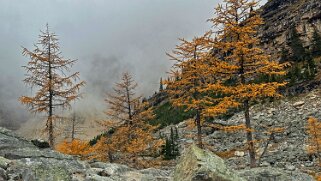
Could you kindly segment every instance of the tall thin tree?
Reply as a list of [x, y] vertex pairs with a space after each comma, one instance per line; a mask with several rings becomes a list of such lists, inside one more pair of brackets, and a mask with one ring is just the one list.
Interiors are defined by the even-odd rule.
[[165, 90], [169, 93], [171, 102], [176, 106], [184, 108], [186, 111], [190, 111], [194, 113], [195, 119], [195, 123], [197, 130], [197, 142], [199, 147], [203, 148], [202, 133], [202, 126], [204, 119], [204, 113], [208, 106], [211, 105], [211, 97], [206, 95], [206, 86], [209, 82], [209, 75], [205, 74], [207, 73], [209, 68], [209, 64], [208, 60], [211, 55], [208, 46], [208, 39], [211, 33], [209, 32], [200, 37], [195, 37], [192, 41], [188, 41], [184, 39], [180, 39], [182, 43], [176, 47], [171, 54], [167, 54], [171, 59], [175, 61], [174, 65], [171, 72], [171, 79], [167, 83], [168, 88]]
[[[219, 61], [216, 66], [220, 68], [221, 79], [208, 87], [217, 93], [222, 93], [229, 102], [234, 102], [233, 106], [238, 103], [243, 108], [244, 112], [246, 128], [246, 135], [248, 146], [251, 167], [256, 167], [255, 148], [249, 109], [251, 100], [255, 100], [259, 98], [280, 96], [278, 93], [278, 88], [286, 84], [283, 82], [266, 82], [256, 83], [255, 79], [263, 75], [284, 75], [285, 73], [284, 68], [285, 64], [279, 64], [278, 62], [270, 60], [270, 56], [266, 55], [263, 50], [259, 47], [259, 39], [257, 35], [257, 30], [260, 25], [263, 24], [263, 20], [255, 10], [252, 10], [259, 4], [255, 1], [249, 0], [225, 0], [225, 5], [220, 4], [216, 9], [216, 16], [210, 20], [217, 29], [216, 34], [214, 47], [218, 54], [220, 54]], [[229, 80], [233, 80], [232, 83], [225, 83]]]
[[53, 149], [55, 141], [54, 126], [54, 121], [61, 117], [56, 113], [56, 109], [61, 108], [63, 109], [71, 107], [71, 102], [81, 97], [79, 90], [85, 83], [84, 81], [79, 81], [79, 72], [76, 72], [66, 76], [66, 74], [77, 60], [66, 59], [62, 58], [57, 36], [57, 35], [49, 31], [48, 23], [45, 31], [41, 31], [38, 42], [35, 46], [35, 50], [31, 51], [24, 47], [22, 54], [29, 57], [30, 60], [26, 66], [23, 66], [27, 72], [26, 77], [23, 81], [27, 85], [37, 89], [34, 96], [24, 96], [20, 97], [20, 103], [27, 105], [30, 111], [36, 113], [46, 113], [47, 117], [46, 126], [46, 130], [48, 134], [48, 142]]
[[[153, 112], [149, 107], [147, 102], [141, 104], [141, 96], [136, 96], [136, 90], [137, 84], [129, 73], [125, 72], [123, 74], [120, 82], [116, 83], [113, 93], [107, 94], [106, 102], [109, 106], [106, 112], [109, 119], [101, 124], [109, 129], [113, 127], [113, 133], [102, 138], [97, 143], [92, 150], [95, 157], [101, 160], [117, 161], [128, 163], [130, 157], [135, 159], [138, 154], [150, 149], [159, 142], [154, 138], [153, 133], [156, 127], [148, 124], [148, 121], [154, 118]], [[118, 160], [113, 159], [113, 152], [121, 152], [122, 154]]]
[[141, 96], [136, 96], [136, 94], [135, 90], [137, 86], [137, 84], [133, 79], [129, 72], [125, 72], [122, 76], [121, 81], [115, 85], [114, 89], [114, 93], [109, 93], [107, 94], [107, 98], [105, 100], [109, 107], [108, 111], [106, 112], [107, 116], [110, 116], [114, 121], [117, 120], [121, 122], [126, 124], [131, 125], [133, 120], [134, 115], [138, 112], [137, 107], [141, 98]]

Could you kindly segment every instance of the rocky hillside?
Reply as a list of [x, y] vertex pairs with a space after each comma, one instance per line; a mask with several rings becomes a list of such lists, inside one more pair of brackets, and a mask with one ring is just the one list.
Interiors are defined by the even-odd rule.
[[[306, 172], [317, 169], [316, 165], [317, 161], [316, 156], [307, 154], [307, 145], [306, 141], [308, 136], [305, 129], [307, 123], [307, 119], [311, 116], [321, 120], [321, 90], [315, 90], [315, 91], [295, 97], [285, 98], [271, 102], [258, 104], [252, 107], [250, 111], [253, 124], [255, 130], [254, 134], [257, 141], [257, 157], [261, 157], [262, 153], [265, 152], [260, 160], [260, 167], [272, 167], [290, 171], [300, 170]], [[227, 164], [234, 169], [243, 169], [249, 166], [247, 153], [245, 150], [246, 136], [244, 131], [231, 132], [227, 132], [211, 128], [203, 128], [204, 140], [213, 151], [221, 156], [225, 157]], [[190, 139], [190, 135], [196, 135], [196, 130], [188, 130], [186, 121], [176, 125], [181, 139], [179, 141], [182, 151], [194, 141]], [[244, 118], [243, 113], [238, 113], [226, 121], [220, 120], [214, 120], [214, 123], [209, 123], [209, 125], [235, 125], [244, 124]], [[271, 133], [267, 132], [273, 128], [280, 128], [284, 129], [276, 133], [271, 138]], [[166, 128], [161, 131], [169, 133], [169, 129]], [[266, 150], [264, 150], [269, 139], [270, 140]]]
[[122, 165], [109, 163], [80, 161], [76, 158], [58, 153], [47, 148], [42, 149], [36, 146], [31, 142], [19, 137], [13, 133], [3, 128], [0, 128], [0, 180], [19, 181], [172, 181], [212, 181], [217, 180], [232, 181], [274, 180], [290, 181], [294, 180], [299, 181], [313, 181], [312, 177], [299, 171], [285, 171], [269, 167], [252, 169], [244, 169], [236, 171], [229, 168], [220, 157], [216, 156], [212, 152], [200, 149], [193, 145], [186, 150], [175, 169], [171, 170], [163, 170], [150, 168], [142, 170], [138, 170]]
[[268, 52], [268, 53], [276, 55], [276, 53], [281, 52], [282, 48], [287, 46], [289, 39], [289, 35], [291, 28], [296, 27], [296, 28], [302, 39], [306, 48], [309, 48], [314, 30], [316, 30], [321, 34], [321, 1], [317, 0], [270, 0], [260, 9], [262, 10], [261, 15], [264, 18], [265, 24], [260, 30], [261, 42], [263, 46]]

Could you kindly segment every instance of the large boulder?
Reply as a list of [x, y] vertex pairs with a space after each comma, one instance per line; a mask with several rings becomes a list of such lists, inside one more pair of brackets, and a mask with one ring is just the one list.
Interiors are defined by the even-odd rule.
[[188, 181], [245, 181], [245, 179], [241, 178], [236, 172], [230, 169], [225, 165], [224, 160], [219, 157], [211, 152], [206, 150], [201, 149], [194, 145], [192, 145], [184, 153], [175, 169], [173, 177], [173, 181], [183, 181], [181, 180]]

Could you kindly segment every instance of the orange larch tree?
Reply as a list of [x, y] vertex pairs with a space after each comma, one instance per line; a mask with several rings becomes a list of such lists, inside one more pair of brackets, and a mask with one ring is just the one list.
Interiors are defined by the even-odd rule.
[[132, 124], [134, 115], [137, 113], [137, 109], [141, 96], [136, 96], [135, 90], [137, 86], [137, 83], [135, 83], [131, 75], [127, 72], [125, 72], [122, 76], [121, 81], [115, 85], [113, 94], [107, 94], [107, 98], [105, 100], [106, 102], [109, 106], [108, 111], [105, 112], [113, 121], [117, 121], [121, 124], [125, 124], [130, 125]]
[[279, 97], [278, 88], [286, 84], [283, 82], [270, 82], [256, 83], [254, 80], [258, 77], [264, 75], [285, 75], [284, 68], [285, 64], [280, 64], [276, 61], [270, 60], [270, 56], [266, 55], [263, 50], [259, 47], [259, 39], [257, 35], [257, 30], [259, 26], [263, 24], [263, 20], [254, 9], [258, 4], [257, 2], [248, 0], [224, 0], [224, 5], [220, 4], [216, 9], [214, 18], [209, 19], [215, 29], [215, 38], [212, 39], [214, 49], [217, 54], [216, 57], [219, 61], [216, 62], [217, 73], [221, 74], [220, 79], [207, 87], [217, 93], [221, 93], [225, 96], [221, 100], [221, 104], [230, 104], [233, 106], [240, 105], [244, 111], [247, 142], [249, 147], [250, 163], [251, 167], [255, 167], [256, 163], [255, 152], [255, 147], [253, 141], [251, 122], [249, 111], [250, 101], [260, 98], [267, 97]]
[[147, 121], [152, 119], [154, 116], [152, 110], [145, 104], [141, 103], [141, 96], [136, 96], [135, 89], [137, 85], [130, 74], [127, 72], [122, 75], [121, 82], [117, 83], [114, 89], [114, 94], [108, 94], [106, 101], [109, 106], [108, 110], [106, 113], [109, 119], [101, 124], [108, 129], [114, 130], [112, 134], [106, 136], [98, 141], [92, 150], [93, 154], [92, 158], [97, 158], [104, 161], [110, 160], [110, 162], [114, 161], [113, 156], [115, 152], [122, 154], [120, 162], [127, 161], [131, 158], [134, 158], [139, 154], [149, 149], [153, 149], [153, 145], [158, 145], [157, 143], [162, 140], [156, 140], [152, 134], [157, 127], [148, 124]]
[[317, 156], [319, 163], [320, 167], [321, 165], [321, 127], [321, 121], [320, 121], [315, 118], [311, 117], [308, 119], [308, 123], [306, 129], [309, 136], [308, 140], [308, 144], [309, 146], [307, 151], [311, 154], [315, 154]]
[[62, 153], [72, 155], [81, 156], [82, 159], [86, 159], [88, 156], [89, 146], [88, 142], [79, 140], [80, 139], [75, 139], [71, 141], [70, 142], [66, 140], [65, 140], [62, 142], [58, 144], [57, 143], [56, 150]]
[[79, 72], [68, 75], [65, 74], [70, 71], [71, 66], [74, 64], [76, 60], [64, 59], [61, 55], [60, 49], [57, 37], [55, 34], [50, 32], [47, 24], [46, 30], [40, 34], [38, 43], [35, 45], [35, 49], [31, 51], [23, 47], [23, 55], [27, 56], [31, 59], [26, 66], [24, 66], [27, 72], [24, 82], [33, 88], [38, 88], [34, 96], [24, 96], [20, 97], [20, 102], [28, 106], [30, 111], [36, 113], [47, 113], [46, 130], [48, 133], [48, 140], [51, 147], [54, 147], [54, 121], [61, 117], [55, 113], [55, 110], [61, 108], [63, 109], [71, 107], [70, 103], [80, 98], [79, 89], [86, 83], [83, 81], [79, 81]]
[[171, 78], [166, 82], [167, 86], [166, 90], [170, 96], [170, 99], [174, 106], [184, 107], [185, 111], [190, 111], [195, 113], [195, 124], [197, 128], [197, 138], [198, 146], [202, 148], [203, 147], [202, 136], [202, 126], [204, 119], [204, 110], [210, 105], [212, 105], [212, 101], [211, 97], [207, 96], [204, 89], [211, 79], [212, 77], [207, 74], [209, 66], [209, 60], [211, 56], [209, 46], [209, 37], [211, 34], [211, 32], [207, 32], [201, 37], [195, 37], [192, 41], [188, 41], [184, 39], [180, 39], [181, 44], [177, 45], [175, 49], [171, 54], [167, 54], [171, 59], [175, 61], [171, 71]]

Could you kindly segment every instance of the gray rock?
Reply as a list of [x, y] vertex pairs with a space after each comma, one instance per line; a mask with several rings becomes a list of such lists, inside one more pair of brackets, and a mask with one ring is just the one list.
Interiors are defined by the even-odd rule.
[[294, 171], [295, 170], [295, 166], [294, 166], [291, 164], [287, 164], [286, 163], [285, 168], [290, 171]]
[[3, 157], [0, 156], [0, 168], [5, 169], [7, 169], [9, 165], [12, 161]]
[[35, 139], [30, 141], [32, 142], [32, 143], [39, 148], [50, 148], [50, 147], [49, 143], [43, 140], [39, 139]]
[[45, 149], [35, 146], [32, 142], [19, 137], [15, 134], [8, 130], [0, 128], [0, 180], [10, 180], [15, 181], [19, 180], [28, 181], [102, 181], [154, 181], [155, 179], [161, 181], [168, 181], [170, 178], [170, 171], [154, 169], [136, 170], [123, 165], [118, 164], [97, 162], [90, 163], [77, 160], [77, 158], [59, 153], [50, 149]]
[[294, 172], [287, 171], [270, 167], [266, 167], [262, 168], [258, 168], [248, 169], [238, 171], [238, 174], [249, 181], [267, 181], [271, 180], [280, 181], [314, 181], [314, 179], [309, 175], [298, 171]]
[[265, 167], [271, 166], [270, 163], [269, 163], [266, 161], [265, 161], [261, 163], [260, 166]]
[[0, 181], [4, 181], [8, 179], [7, 176], [7, 175], [6, 171], [2, 168], [0, 168]]
[[235, 172], [231, 170], [225, 165], [224, 160], [209, 151], [203, 150], [192, 144], [186, 151], [183, 155], [176, 167], [174, 173], [173, 180], [176, 181], [209, 181], [213, 180], [228, 181], [246, 181], [239, 177]]
[[293, 106], [297, 108], [298, 107], [302, 106], [306, 103], [303, 101], [300, 101], [293, 103]]

